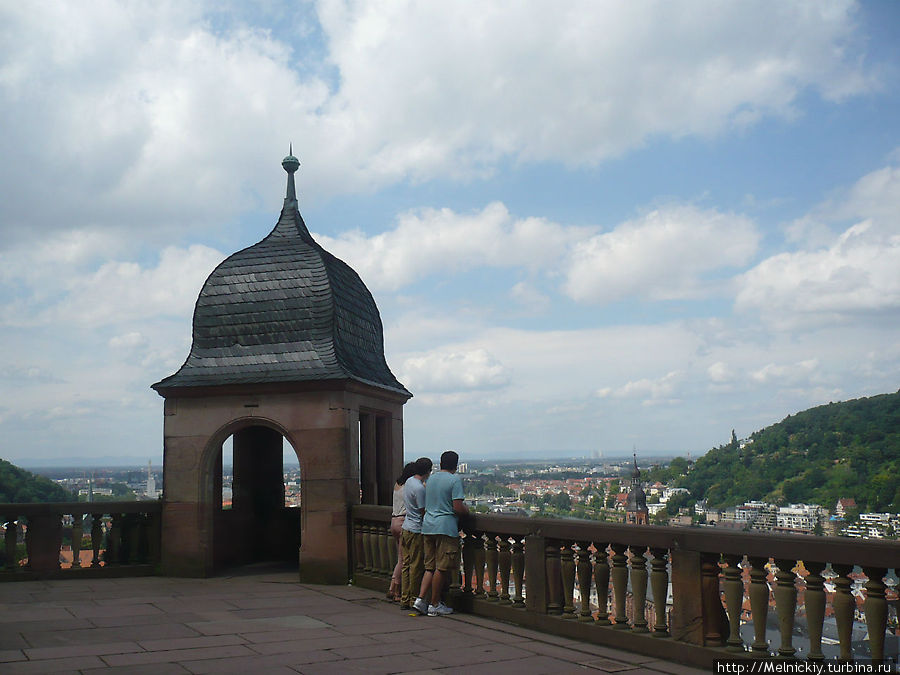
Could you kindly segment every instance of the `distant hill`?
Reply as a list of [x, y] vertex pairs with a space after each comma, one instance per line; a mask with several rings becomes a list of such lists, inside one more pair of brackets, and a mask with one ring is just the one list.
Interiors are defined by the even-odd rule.
[[706, 498], [709, 504], [716, 507], [739, 504], [752, 499], [789, 503], [816, 503], [831, 509], [840, 497], [853, 497], [862, 511], [900, 511], [900, 392], [818, 406], [796, 414], [751, 435], [749, 444], [742, 448], [732, 433], [732, 442], [711, 450], [694, 463], [691, 471], [678, 480], [678, 484], [689, 489], [695, 499]]
[[76, 500], [75, 496], [71, 493], [45, 477], [35, 475], [4, 460], [0, 459], [0, 503], [66, 502]]

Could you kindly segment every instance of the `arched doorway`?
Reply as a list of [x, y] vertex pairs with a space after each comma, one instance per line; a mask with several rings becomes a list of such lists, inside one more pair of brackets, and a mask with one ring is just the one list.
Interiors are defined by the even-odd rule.
[[294, 499], [286, 499], [285, 474], [286, 461], [290, 463], [294, 477], [300, 475], [299, 454], [284, 433], [273, 425], [257, 421], [236, 426], [222, 442], [217, 441], [225, 432], [216, 435], [216, 444], [211, 449], [211, 470], [206, 473], [212, 500], [210, 531], [213, 554], [213, 571], [261, 562], [282, 562], [297, 565], [301, 528], [301, 507]]

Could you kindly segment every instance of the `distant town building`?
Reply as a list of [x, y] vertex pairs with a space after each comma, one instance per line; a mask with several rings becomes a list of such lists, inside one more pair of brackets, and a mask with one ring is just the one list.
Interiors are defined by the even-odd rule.
[[857, 505], [854, 498], [840, 498], [835, 507], [835, 516], [840, 519], [844, 519], [848, 511], [857, 509]]

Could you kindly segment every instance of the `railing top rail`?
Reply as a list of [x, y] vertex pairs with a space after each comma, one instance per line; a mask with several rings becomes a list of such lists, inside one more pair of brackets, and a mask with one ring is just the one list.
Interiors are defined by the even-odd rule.
[[80, 514], [144, 513], [161, 513], [161, 502], [157, 500], [142, 501], [72, 502], [38, 503], [0, 503], [0, 515], [8, 517], [31, 516], [45, 515], [55, 513], [71, 515]]
[[[714, 554], [745, 555], [750, 557], [813, 561], [896, 569], [900, 565], [900, 542], [883, 540], [859, 540], [841, 537], [822, 537], [762, 532], [747, 532], [713, 528], [615, 524], [571, 519], [536, 518], [507, 515], [476, 514], [466, 519], [462, 526], [466, 532], [484, 532], [521, 537], [535, 535], [553, 539], [599, 543], [612, 543]], [[370, 520], [390, 522], [390, 508], [385, 506], [357, 505], [352, 508], [353, 517]]]

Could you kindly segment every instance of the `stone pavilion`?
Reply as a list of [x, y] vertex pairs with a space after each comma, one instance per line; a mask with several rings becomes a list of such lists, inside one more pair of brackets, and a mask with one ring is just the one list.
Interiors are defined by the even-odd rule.
[[[355, 503], [390, 504], [393, 482], [403, 462], [403, 405], [413, 395], [394, 377], [384, 357], [383, 327], [375, 301], [356, 271], [321, 247], [310, 234], [299, 211], [294, 176], [301, 163], [290, 153], [281, 163], [287, 173], [286, 197], [276, 226], [263, 240], [228, 257], [208, 277], [195, 304], [191, 351], [177, 372], [151, 386], [164, 398], [164, 482], [161, 557], [164, 575], [206, 576], [228, 566], [272, 559], [299, 559], [300, 581], [345, 584], [349, 576], [348, 508]], [[284, 508], [282, 454], [285, 441], [295, 450], [300, 464], [302, 508]], [[231, 436], [233, 445], [232, 508], [222, 508], [222, 445]]]

